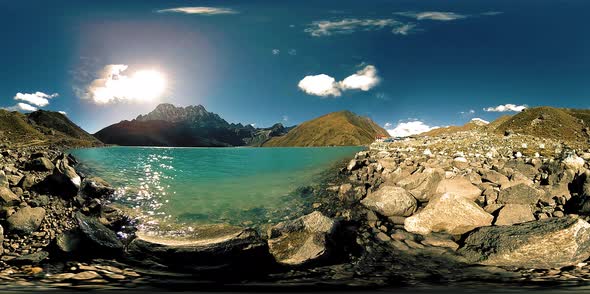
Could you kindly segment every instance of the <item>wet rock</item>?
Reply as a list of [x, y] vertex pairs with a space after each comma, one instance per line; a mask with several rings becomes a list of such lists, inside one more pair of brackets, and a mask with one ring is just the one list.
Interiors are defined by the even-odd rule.
[[500, 209], [494, 225], [499, 226], [511, 225], [516, 224], [527, 222], [536, 220], [533, 214], [533, 208], [531, 205], [523, 204], [506, 204]]
[[49, 171], [53, 170], [55, 166], [54, 165], [48, 158], [42, 157], [32, 159], [27, 166], [29, 170], [42, 171]]
[[93, 177], [91, 178], [85, 178], [82, 182], [82, 186], [81, 190], [84, 195], [89, 198], [107, 198], [114, 194], [115, 190], [111, 187], [109, 183], [98, 177]]
[[456, 196], [462, 197], [469, 200], [475, 200], [481, 195], [482, 191], [476, 186], [471, 183], [467, 178], [461, 177], [457, 177], [455, 178], [442, 180], [438, 185], [436, 189], [436, 194], [444, 194], [446, 193], [453, 194]]
[[217, 269], [222, 268], [236, 270], [245, 266], [251, 272], [255, 272], [272, 260], [269, 255], [267, 245], [254, 230], [224, 225], [204, 225], [195, 228], [191, 231], [178, 236], [157, 235], [139, 231], [136, 238], [128, 245], [127, 257], [134, 262], [149, 266], [190, 269], [195, 268], [205, 270], [209, 268]]
[[37, 207], [38, 208], [32, 208], [27, 206], [20, 209], [15, 213], [10, 216], [7, 220], [8, 227], [7, 228], [9, 232], [19, 234], [27, 235], [37, 230], [40, 226], [44, 218], [46, 213], [45, 209]]
[[0, 206], [11, 206], [18, 205], [20, 202], [19, 196], [18, 198], [9, 188], [5, 187], [0, 187]]
[[451, 234], [463, 234], [479, 227], [492, 225], [493, 216], [485, 211], [475, 203], [462, 196], [458, 196], [450, 193], [446, 193], [433, 198], [423, 210], [410, 217], [405, 220], [404, 227], [407, 231], [424, 235], [434, 232], [445, 232]]
[[325, 216], [319, 211], [314, 212], [294, 220], [280, 223], [272, 227], [269, 231], [269, 236], [268, 245], [271, 253], [277, 262], [288, 265], [302, 265], [328, 258], [330, 254], [331, 239], [336, 229], [337, 223], [333, 220]]
[[76, 212], [75, 217], [84, 240], [85, 241], [93, 245], [93, 250], [98, 250], [94, 253], [117, 253], [123, 250], [123, 244], [117, 237], [115, 233], [101, 223], [98, 219], [86, 216], [79, 212]]
[[481, 228], [471, 234], [466, 238], [464, 247], [459, 250], [469, 261], [486, 265], [518, 267], [523, 268], [557, 268], [577, 264], [590, 257], [590, 225], [585, 220], [568, 217], [562, 218], [553, 218], [509, 226], [498, 226]]
[[45, 251], [40, 251], [30, 254], [22, 255], [8, 261], [6, 262], [12, 265], [28, 265], [39, 264], [44, 260], [50, 255]]
[[417, 202], [415, 198], [403, 188], [390, 186], [383, 186], [376, 191], [370, 194], [360, 202], [366, 207], [386, 217], [399, 216], [409, 216], [413, 214], [417, 207]]
[[516, 185], [500, 191], [497, 202], [503, 204], [525, 204], [532, 205], [536, 204], [543, 195], [543, 192], [527, 185], [522, 183]]

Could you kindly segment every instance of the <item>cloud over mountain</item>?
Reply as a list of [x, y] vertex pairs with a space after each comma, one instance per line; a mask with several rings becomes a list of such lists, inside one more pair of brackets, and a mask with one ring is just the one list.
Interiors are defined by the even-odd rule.
[[38, 91], [34, 93], [17, 93], [14, 97], [15, 100], [19, 100], [41, 107], [47, 106], [49, 103], [49, 99], [59, 96], [59, 93], [47, 94]]
[[515, 112], [519, 112], [527, 108], [527, 105], [503, 104], [505, 105], [500, 105], [493, 107], [484, 108], [483, 110], [487, 112], [508, 112], [510, 111]]
[[403, 122], [399, 123], [392, 129], [393, 125], [390, 123], [386, 123], [384, 127], [392, 137], [405, 137], [422, 133], [438, 128], [437, 126], [433, 127], [429, 126], [422, 121], [414, 120], [415, 121]]

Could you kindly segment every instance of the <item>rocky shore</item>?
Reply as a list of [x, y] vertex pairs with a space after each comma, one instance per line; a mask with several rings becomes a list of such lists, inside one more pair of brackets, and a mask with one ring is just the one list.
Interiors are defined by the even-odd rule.
[[134, 220], [109, 202], [114, 190], [108, 183], [75, 170], [77, 160], [52, 147], [0, 148], [0, 283], [8, 289], [35, 288], [117, 289], [142, 288], [206, 289], [308, 287], [316, 289], [350, 287], [412, 287], [421, 285], [487, 283], [499, 285], [560, 283], [580, 285], [590, 281], [590, 223], [590, 150], [556, 141], [512, 134], [500, 136], [472, 131], [434, 137], [422, 137], [390, 143], [374, 143], [338, 171], [328, 174], [323, 183], [305, 188], [314, 194], [309, 214], [263, 228], [243, 228], [226, 225], [201, 226], [188, 235], [173, 236], [137, 231]]

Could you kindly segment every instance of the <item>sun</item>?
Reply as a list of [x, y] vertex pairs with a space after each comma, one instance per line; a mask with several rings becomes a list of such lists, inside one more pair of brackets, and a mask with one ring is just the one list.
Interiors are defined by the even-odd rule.
[[139, 70], [133, 74], [133, 75], [130, 79], [130, 87], [132, 92], [132, 96], [139, 100], [153, 100], [159, 97], [163, 94], [166, 89], [166, 79], [163, 74], [156, 70]]

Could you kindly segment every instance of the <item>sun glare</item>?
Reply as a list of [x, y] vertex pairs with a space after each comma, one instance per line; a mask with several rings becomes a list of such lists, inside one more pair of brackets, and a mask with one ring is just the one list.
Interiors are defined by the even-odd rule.
[[152, 100], [161, 96], [166, 88], [166, 80], [164, 76], [159, 72], [155, 70], [139, 70], [132, 76], [130, 85], [133, 89], [133, 96], [140, 100]]

